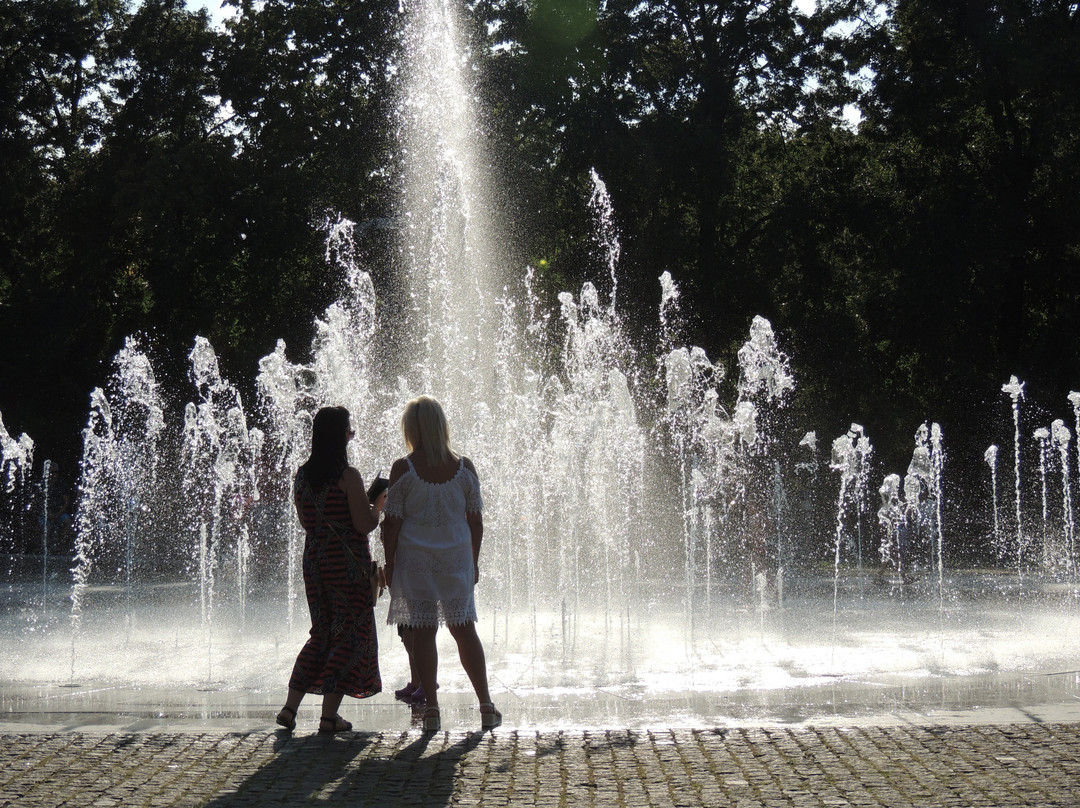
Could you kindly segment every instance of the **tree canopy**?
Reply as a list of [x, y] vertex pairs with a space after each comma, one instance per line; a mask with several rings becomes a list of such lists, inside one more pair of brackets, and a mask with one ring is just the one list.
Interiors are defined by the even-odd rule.
[[[536, 267], [538, 287], [552, 294], [588, 278], [589, 222], [581, 213], [593, 167], [610, 189], [623, 244], [621, 272], [628, 288], [650, 289], [669, 270], [684, 290], [685, 339], [729, 361], [755, 313], [768, 317], [793, 354], [801, 411], [825, 429], [872, 417], [884, 457], [895, 465], [910, 451], [912, 430], [927, 417], [970, 430], [970, 405], [988, 401], [1013, 372], [1056, 401], [1080, 383], [1080, 361], [1070, 342], [1080, 309], [1080, 7], [1050, 0], [766, 3], [737, 0], [476, 0], [466, 3], [470, 59], [517, 252]], [[208, 337], [235, 378], [249, 377], [279, 336], [298, 348], [309, 345], [313, 319], [340, 291], [324, 263], [320, 222], [339, 213], [361, 223], [391, 215], [397, 190], [394, 109], [400, 52], [399, 3], [380, 0], [231, 0], [232, 15], [221, 30], [181, 0], [0, 0], [0, 379], [0, 410], [9, 428], [31, 434], [47, 456], [73, 460], [90, 390], [107, 376], [107, 363], [129, 333], [150, 334], [165, 368], [179, 368], [196, 334]], [[657, 304], [644, 294], [621, 300], [626, 320], [649, 342]], [[378, 237], [367, 244], [376, 274], [391, 258]]]

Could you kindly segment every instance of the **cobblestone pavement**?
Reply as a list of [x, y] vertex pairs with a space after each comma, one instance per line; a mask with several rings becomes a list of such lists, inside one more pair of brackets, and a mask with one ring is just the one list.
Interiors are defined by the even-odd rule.
[[266, 731], [231, 733], [37, 733], [0, 735], [0, 806], [36, 807], [57, 806], [256, 806], [287, 804], [370, 806], [530, 805], [547, 806], [974, 806], [1080, 806], [1080, 722], [933, 727], [769, 728], [530, 732], [501, 729], [488, 733], [355, 732], [334, 736]]

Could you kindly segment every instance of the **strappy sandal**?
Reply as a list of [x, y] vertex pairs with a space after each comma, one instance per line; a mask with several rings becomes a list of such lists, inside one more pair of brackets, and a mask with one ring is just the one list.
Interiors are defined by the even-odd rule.
[[294, 730], [296, 726], [296, 711], [287, 705], [282, 707], [275, 719], [277, 724], [283, 727], [290, 732]]
[[481, 720], [482, 728], [487, 729], [494, 728], [502, 724], [502, 715], [490, 701], [479, 705], [481, 716]]
[[329, 716], [321, 716], [318, 732], [322, 734], [332, 734], [342, 732], [346, 732], [352, 730], [352, 724], [339, 715]]
[[428, 733], [439, 732], [441, 729], [441, 716], [439, 707], [430, 707], [425, 710], [423, 717], [423, 730]]

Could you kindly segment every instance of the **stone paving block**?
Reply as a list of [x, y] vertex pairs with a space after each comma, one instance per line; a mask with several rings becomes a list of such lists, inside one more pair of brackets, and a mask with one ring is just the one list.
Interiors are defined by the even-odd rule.
[[1044, 806], [1061, 808], [1079, 805], [1080, 724], [1022, 725], [994, 727], [817, 729], [725, 729], [629, 731], [446, 733], [426, 737], [418, 732], [355, 733], [329, 738], [312, 734], [265, 732], [217, 734], [21, 734], [0, 736], [0, 808], [79, 805], [208, 808], [312, 802], [328, 806], [550, 806], [554, 808], [704, 806], [814, 806]]

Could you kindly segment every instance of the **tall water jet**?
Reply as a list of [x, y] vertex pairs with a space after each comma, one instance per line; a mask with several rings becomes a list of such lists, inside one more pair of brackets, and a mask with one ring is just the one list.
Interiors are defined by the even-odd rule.
[[219, 573], [231, 577], [242, 624], [245, 618], [249, 560], [251, 556], [250, 529], [253, 507], [259, 498], [256, 458], [261, 454], [263, 434], [257, 427], [249, 430], [239, 390], [221, 376], [216, 353], [206, 338], [198, 337], [189, 355], [191, 379], [199, 396], [199, 402], [190, 402], [185, 406], [182, 458], [185, 525], [195, 547], [194, 562], [197, 568], [201, 617], [207, 632], [207, 682], [213, 679], [213, 666], [215, 600]]
[[[1076, 391], [1070, 391], [1067, 398], [1073, 408], [1074, 422], [1074, 433], [1077, 437], [1076, 445], [1077, 463], [1077, 472], [1080, 476], [1080, 392]], [[1068, 514], [1070, 529], [1070, 535], [1072, 535], [1073, 517], [1071, 509]], [[1074, 563], [1074, 553], [1070, 552], [1068, 563], [1071, 570]]]
[[26, 433], [22, 433], [18, 439], [12, 437], [8, 432], [0, 415], [0, 479], [3, 485], [3, 511], [0, 515], [0, 549], [6, 544], [14, 545], [15, 537], [24, 533], [29, 506], [28, 487], [33, 466], [34, 442]]
[[1038, 450], [1040, 490], [1041, 494], [1041, 527], [1042, 562], [1045, 568], [1049, 563], [1049, 539], [1048, 535], [1049, 521], [1048, 484], [1047, 467], [1050, 450], [1050, 429], [1041, 426], [1034, 431], [1033, 436]]
[[943, 485], [945, 456], [942, 441], [943, 437], [941, 428], [938, 423], [931, 423], [930, 428], [930, 445], [931, 479], [930, 483], [934, 508], [934, 533], [937, 561], [939, 608], [943, 606], [944, 600], [944, 522], [943, 518], [944, 496]]
[[43, 464], [42, 479], [42, 572], [42, 615], [48, 617], [48, 575], [52, 503], [53, 461], [46, 459]]
[[795, 529], [800, 535], [813, 536], [819, 534], [818, 517], [820, 509], [819, 492], [819, 478], [823, 465], [818, 455], [818, 439], [816, 431], [811, 430], [803, 435], [795, 449], [795, 461], [793, 471], [794, 483], [799, 493], [796, 508]]
[[882, 529], [882, 536], [879, 548], [879, 553], [882, 565], [893, 568], [903, 582], [905, 572], [904, 565], [905, 557], [902, 541], [904, 526], [904, 510], [900, 495], [901, 476], [894, 473], [886, 476], [879, 490], [880, 506], [877, 513], [879, 524]]
[[[755, 548], [753, 564], [757, 574], [768, 577], [768, 558], [772, 557], [773, 584], [778, 587], [783, 574], [783, 557], [779, 492], [775, 475], [776, 430], [778, 414], [786, 405], [795, 385], [788, 358], [779, 348], [771, 323], [759, 315], [752, 319], [749, 338], [738, 351], [739, 376], [736, 412], [747, 423], [753, 425], [752, 433], [741, 429], [743, 455], [739, 461], [745, 470], [743, 483], [747, 505], [749, 533], [756, 536], [761, 546]], [[769, 581], [763, 579], [762, 590]]]
[[457, 4], [446, 0], [409, 0], [405, 3], [404, 42], [407, 58], [403, 66], [403, 93], [398, 116], [402, 163], [406, 172], [400, 219], [404, 225], [408, 291], [411, 301], [407, 331], [403, 336], [418, 359], [417, 389], [441, 397], [462, 424], [476, 421], [473, 403], [488, 400], [493, 380], [487, 352], [494, 344], [498, 323], [491, 315], [491, 289], [498, 289], [498, 269], [491, 238], [496, 231], [489, 217], [490, 206], [477, 162], [481, 144], [476, 135], [475, 101], [460, 40]]
[[83, 601], [94, 564], [107, 562], [121, 571], [125, 605], [125, 623], [129, 632], [132, 624], [138, 561], [145, 549], [148, 570], [161, 555], [151, 543], [155, 522], [168, 498], [158, 487], [159, 468], [163, 460], [158, 446], [164, 425], [163, 408], [159, 386], [149, 360], [135, 339], [129, 337], [115, 359], [108, 393], [99, 387], [91, 394], [91, 411], [83, 436], [83, 457], [81, 465], [80, 497], [76, 515], [76, 538], [71, 617], [73, 631], [71, 677], [75, 676], [76, 643], [82, 623]]
[[990, 469], [991, 479], [991, 490], [992, 524], [991, 547], [995, 550], [999, 557], [1004, 557], [1004, 552], [1003, 538], [1000, 527], [998, 495], [997, 457], [1000, 448], [996, 445], [991, 445], [984, 451], [984, 460]]
[[942, 480], [944, 459], [941, 427], [936, 423], [924, 423], [916, 430], [914, 450], [904, 480], [904, 494], [907, 505], [908, 522], [913, 528], [915, 538], [920, 539], [925, 535], [930, 569], [937, 572], [939, 604], [944, 600], [944, 531], [942, 513], [944, 497]]
[[840, 474], [840, 481], [836, 512], [835, 530], [833, 538], [834, 559], [833, 592], [833, 617], [835, 634], [838, 605], [841, 553], [847, 534], [845, 530], [846, 515], [853, 512], [856, 523], [860, 522], [863, 511], [869, 462], [872, 448], [862, 426], [853, 422], [846, 435], [833, 440], [830, 468]]
[[[692, 629], [694, 620], [693, 597], [699, 576], [699, 560], [704, 569], [705, 602], [710, 604], [713, 591], [713, 548], [710, 541], [711, 533], [706, 526], [712, 523], [711, 497], [718, 485], [723, 462], [715, 452], [723, 452], [722, 434], [715, 429], [718, 418], [715, 390], [711, 386], [723, 377], [723, 368], [712, 364], [701, 348], [676, 347], [670, 350], [663, 358], [664, 381], [667, 392], [665, 418], [670, 438], [679, 481], [678, 500], [683, 542], [683, 574], [687, 613]], [[695, 436], [711, 439], [714, 450], [710, 457], [702, 457], [695, 445]], [[709, 461], [720, 460], [715, 467]]]
[[1002, 386], [1002, 391], [1010, 397], [1013, 417], [1014, 433], [1014, 493], [1016, 529], [1016, 569], [1018, 581], [1022, 581], [1023, 575], [1022, 565], [1025, 546], [1021, 513], [1020, 410], [1019, 402], [1023, 398], [1024, 388], [1024, 383], [1019, 381], [1016, 376], [1011, 376], [1009, 381]]
[[289, 480], [310, 452], [311, 421], [316, 399], [312, 391], [304, 384], [306, 367], [290, 362], [286, 357], [284, 340], [278, 340], [274, 352], [260, 360], [257, 387], [261, 410], [266, 428], [265, 446], [268, 456], [266, 489], [276, 485], [277, 490], [265, 500], [265, 519], [279, 526], [283, 538], [286, 591], [286, 623], [291, 627], [295, 618], [295, 609], [298, 598], [304, 535], [298, 520], [294, 518], [294, 509], [291, 498]]
[[611, 287], [609, 297], [609, 307], [613, 317], [616, 310], [618, 279], [617, 272], [621, 250], [614, 218], [614, 209], [606, 185], [593, 167], [590, 172], [593, 189], [588, 203], [597, 224], [594, 232], [596, 241], [601, 250], [603, 262], [608, 271]]
[[1069, 454], [1069, 446], [1072, 435], [1061, 419], [1053, 421], [1050, 430], [1054, 447], [1057, 449], [1061, 469], [1062, 501], [1062, 530], [1063, 538], [1061, 551], [1057, 554], [1051, 553], [1045, 554], [1047, 567], [1054, 561], [1054, 555], [1063, 556], [1065, 569], [1068, 574], [1072, 574], [1074, 561], [1074, 531]]

